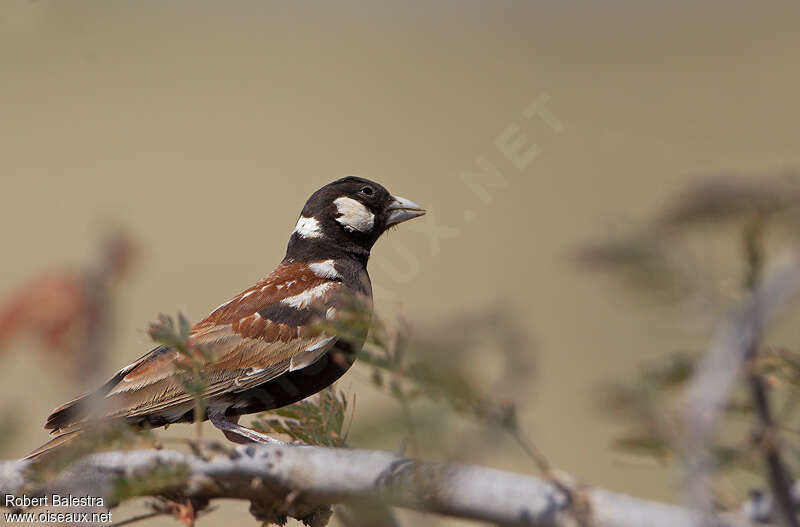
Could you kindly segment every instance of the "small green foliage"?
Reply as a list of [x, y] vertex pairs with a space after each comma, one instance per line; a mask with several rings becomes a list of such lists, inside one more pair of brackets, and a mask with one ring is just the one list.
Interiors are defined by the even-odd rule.
[[149, 334], [152, 340], [156, 342], [178, 350], [183, 353], [188, 353], [187, 344], [190, 334], [190, 324], [182, 313], [178, 313], [178, 321], [177, 325], [172, 317], [163, 313], [158, 315], [158, 320], [150, 324], [149, 330]]
[[[740, 252], [737, 270], [742, 286], [737, 294], [750, 294], [758, 284], [769, 256], [768, 234], [782, 229], [795, 236], [800, 228], [800, 181], [795, 173], [773, 176], [743, 177], [735, 174], [712, 179], [690, 189], [654, 220], [639, 227], [637, 233], [584, 251], [584, 262], [596, 267], [615, 270], [624, 275], [644, 276], [653, 283], [674, 283], [674, 261], [695, 260], [681, 252], [680, 238], [707, 234], [712, 226], [716, 232], [730, 234]], [[759, 438], [763, 437], [764, 410], [757, 415], [753, 397], [767, 401], [768, 422], [774, 421], [776, 435], [788, 471], [795, 474], [800, 466], [800, 368], [800, 353], [788, 348], [757, 346], [748, 356], [743, 376], [754, 382], [743, 382], [733, 390], [727, 401], [712, 449], [717, 481], [736, 472], [758, 477], [762, 487], [767, 487]], [[675, 353], [643, 369], [634, 382], [613, 386], [606, 390], [605, 407], [628, 425], [613, 445], [616, 450], [647, 456], [665, 462], [678, 457], [675, 449], [681, 445], [683, 394], [699, 354]], [[705, 282], [734, 283], [722, 269], [683, 271], [681, 282], [688, 286], [682, 299], [697, 294]], [[754, 394], [753, 386], [766, 387], [766, 393]], [[705, 277], [702, 281], [692, 281], [691, 275]]]
[[322, 391], [313, 398], [307, 399], [291, 405], [264, 413], [251, 425], [255, 429], [264, 433], [275, 433], [287, 435], [294, 440], [310, 444], [334, 447], [340, 447], [345, 446], [347, 433], [343, 430], [348, 403], [344, 393], [330, 387]]
[[[371, 378], [375, 387], [391, 396], [399, 405], [411, 448], [418, 447], [417, 429], [418, 421], [435, 424], [444, 422], [440, 405], [445, 405], [455, 414], [464, 416], [487, 425], [487, 429], [501, 429], [531, 451], [530, 445], [518, 426], [514, 405], [480, 389], [474, 376], [482, 372], [470, 370], [476, 360], [483, 360], [481, 339], [489, 335], [496, 335], [495, 341], [505, 354], [496, 356], [505, 359], [507, 369], [503, 374], [505, 389], [517, 382], [530, 383], [530, 347], [506, 313], [481, 313], [474, 318], [453, 321], [453, 327], [422, 338], [412, 338], [409, 328], [402, 325], [393, 335], [380, 323], [372, 322], [369, 339], [358, 355], [359, 362], [371, 367]], [[430, 420], [421, 412], [432, 412], [438, 415]]]
[[151, 447], [154, 443], [154, 437], [151, 431], [138, 429], [123, 422], [109, 422], [97, 424], [86, 429], [72, 440], [40, 457], [34, 459], [32, 467], [32, 478], [36, 481], [45, 481], [53, 477], [69, 465], [79, 459], [96, 452], [119, 450], [128, 450], [144, 446]]
[[120, 477], [114, 480], [111, 500], [116, 504], [135, 497], [159, 494], [181, 486], [186, 483], [190, 474], [188, 466], [184, 465], [172, 465], [170, 466], [156, 466], [144, 473], [139, 473], [133, 476]]
[[[352, 310], [342, 310], [336, 320], [319, 324], [316, 331], [356, 341], [366, 338], [364, 346], [357, 354], [358, 363], [369, 367], [372, 384], [398, 402], [402, 419], [391, 418], [391, 429], [400, 422], [413, 449], [417, 442], [417, 421], [426, 423], [426, 432], [441, 426], [448, 416], [441, 411], [441, 405], [447, 406], [453, 414], [463, 415], [485, 424], [490, 428], [504, 430], [521, 443], [525, 441], [517, 423], [514, 406], [487, 394], [478, 388], [472, 370], [472, 352], [481, 359], [481, 336], [497, 336], [491, 338], [504, 352], [508, 371], [503, 374], [504, 387], [530, 382], [530, 347], [516, 325], [510, 323], [506, 313], [482, 313], [466, 320], [453, 321], [453, 327], [424, 338], [412, 338], [409, 327], [402, 326], [393, 334], [361, 306], [355, 304]], [[328, 389], [315, 398], [305, 400], [290, 406], [265, 413], [252, 426], [266, 433], [281, 433], [303, 442], [341, 447], [344, 443], [341, 430], [347, 402], [342, 394]], [[375, 431], [386, 431], [386, 424], [376, 423]], [[362, 422], [361, 428], [371, 429], [370, 424]]]
[[605, 240], [583, 246], [577, 252], [577, 261], [585, 268], [613, 273], [634, 290], [652, 295], [668, 304], [687, 302], [709, 295], [715, 296], [726, 285], [723, 273], [707, 264], [710, 260], [689, 250], [693, 237], [711, 232], [732, 233], [736, 236], [744, 235], [745, 249], [741, 263], [749, 270], [744, 278], [745, 284], [751, 287], [767, 255], [762, 248], [767, 222], [772, 230], [785, 232], [794, 237], [800, 232], [800, 172], [788, 172], [776, 174], [723, 174], [710, 177], [690, 188], [666, 207], [664, 211], [651, 220], [631, 225], [629, 232], [610, 236]]
[[706, 224], [739, 223], [759, 215], [781, 213], [797, 209], [800, 205], [800, 180], [797, 173], [788, 172], [771, 175], [757, 174], [721, 174], [708, 177], [679, 196], [656, 221], [656, 227], [676, 229], [689, 229]]
[[635, 232], [630, 234], [615, 236], [601, 243], [584, 246], [577, 254], [578, 263], [587, 268], [602, 271], [614, 271], [619, 278], [630, 287], [653, 294], [666, 301], [681, 298], [689, 286], [689, 281], [679, 262], [675, 261], [669, 246], [664, 240], [647, 232]]
[[694, 368], [694, 364], [696, 355], [688, 352], [675, 352], [663, 361], [658, 362], [645, 369], [643, 376], [645, 382], [654, 385], [658, 387], [667, 389], [681, 386], [689, 380]]
[[160, 314], [156, 322], [151, 323], [149, 330], [150, 337], [156, 342], [177, 350], [181, 356], [180, 360], [176, 362], [176, 369], [183, 372], [182, 381], [184, 387], [194, 400], [194, 413], [198, 440], [202, 435], [202, 422], [205, 416], [206, 408], [205, 395], [208, 384], [203, 368], [209, 359], [202, 351], [190, 345], [191, 325], [183, 314], [179, 313], [177, 317], [177, 325], [173, 318], [165, 314]]
[[662, 463], [666, 463], [673, 456], [673, 449], [669, 441], [665, 438], [657, 436], [653, 434], [641, 434], [637, 435], [629, 435], [617, 437], [613, 442], [612, 445], [615, 450], [639, 456], [652, 458]]
[[[396, 353], [395, 348], [383, 348], [384, 356], [378, 355], [375, 350], [365, 349], [358, 354], [360, 360], [374, 367], [373, 378], [376, 387], [387, 390], [396, 399], [404, 399], [409, 402], [421, 399], [445, 403], [458, 413], [495, 424], [510, 423], [513, 419], [514, 411], [511, 405], [493, 400], [480, 392], [471, 380], [466, 377], [465, 372], [454, 369], [436, 368], [434, 364], [423, 360], [405, 360], [405, 352]], [[385, 385], [384, 374], [391, 374], [394, 378]]]

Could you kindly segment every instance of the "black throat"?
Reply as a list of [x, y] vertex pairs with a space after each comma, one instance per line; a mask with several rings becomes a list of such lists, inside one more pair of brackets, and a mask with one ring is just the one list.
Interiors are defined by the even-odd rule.
[[292, 233], [288, 244], [284, 262], [309, 262], [332, 259], [337, 261], [344, 260], [351, 260], [366, 268], [370, 254], [369, 250], [356, 243], [339, 240], [332, 240], [324, 236], [318, 237], [302, 237], [297, 233]]

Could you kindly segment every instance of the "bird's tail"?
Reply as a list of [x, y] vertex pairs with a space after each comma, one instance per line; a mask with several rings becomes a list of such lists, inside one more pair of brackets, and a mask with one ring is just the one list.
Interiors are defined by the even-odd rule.
[[55, 437], [42, 445], [27, 455], [21, 460], [28, 460], [37, 458], [54, 452], [53, 451], [70, 443], [80, 435], [84, 430], [73, 430], [62, 434]]
[[94, 424], [90, 419], [93, 410], [101, 408], [103, 400], [112, 388], [117, 384], [130, 368], [124, 368], [119, 371], [108, 381], [98, 389], [83, 395], [56, 408], [47, 418], [45, 426], [54, 437], [22, 459], [32, 459], [41, 456], [70, 443]]

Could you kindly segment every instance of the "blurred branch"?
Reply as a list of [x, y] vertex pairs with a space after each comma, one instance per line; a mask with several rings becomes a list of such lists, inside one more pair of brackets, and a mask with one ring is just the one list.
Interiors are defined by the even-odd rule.
[[[321, 526], [328, 522], [331, 504], [380, 503], [509, 526], [574, 526], [565, 496], [552, 484], [539, 478], [470, 465], [423, 462], [385, 452], [305, 446], [273, 445], [246, 445], [227, 452], [217, 448], [211, 456], [190, 455], [175, 451], [145, 450], [93, 454], [71, 465], [51, 482], [39, 486], [29, 478], [30, 461], [0, 461], [0, 494], [36, 496], [54, 493], [105, 497], [109, 506], [122, 500], [118, 492], [121, 480], [129, 489], [133, 480], [139, 496], [170, 496], [171, 501], [186, 500], [202, 504], [217, 498], [250, 500], [252, 512], [260, 521], [282, 523], [289, 515], [311, 526]], [[694, 524], [697, 514], [676, 506], [643, 500], [599, 489], [583, 489], [584, 497], [592, 514], [593, 527], [678, 527]], [[717, 517], [717, 526], [743, 526], [749, 523], [734, 516]], [[154, 473], [161, 485], [145, 484]]]
[[340, 505], [335, 508], [337, 521], [346, 527], [401, 527], [400, 523], [393, 513], [392, 509], [384, 504], [376, 503], [354, 503], [347, 505]]
[[125, 229], [117, 227], [109, 230], [99, 243], [99, 253], [88, 266], [80, 270], [60, 269], [36, 276], [7, 298], [0, 300], [0, 346], [12, 341], [14, 337], [24, 333], [35, 335], [41, 341], [39, 349], [50, 357], [60, 359], [58, 373], [68, 372], [78, 384], [87, 389], [101, 382], [113, 334], [116, 286], [128, 275], [136, 259], [137, 245]]
[[[477, 316], [455, 320], [450, 327], [438, 328], [440, 333], [411, 341], [404, 332], [398, 332], [393, 338], [388, 335], [386, 329], [379, 321], [369, 320], [370, 335], [368, 343], [358, 354], [360, 362], [372, 367], [372, 383], [398, 401], [412, 446], [415, 442], [416, 428], [411, 412], [412, 405], [419, 400], [445, 403], [454, 413], [509, 434], [537, 464], [543, 473], [548, 473], [551, 468], [545, 457], [526, 436], [518, 423], [515, 404], [502, 399], [499, 393], [516, 384], [529, 383], [532, 369], [528, 343], [508, 314], [498, 310]], [[484, 354], [485, 348], [474, 348], [481, 335], [489, 334], [498, 343], [505, 362], [501, 378], [504, 385], [482, 390], [474, 374], [467, 369], [478, 361], [468, 356], [469, 351]], [[436, 419], [441, 420], [441, 413], [437, 410]], [[460, 357], [456, 362], [451, 358], [456, 355]]]
[[[681, 303], [699, 299], [698, 294], [708, 288], [712, 277], [717, 274], [713, 271], [706, 277], [704, 273], [707, 269], [695, 259], [685, 245], [690, 236], [709, 228], [733, 228], [738, 232], [744, 226], [751, 227], [769, 218], [770, 226], [795, 238], [800, 230], [800, 171], [788, 170], [764, 173], [721, 173], [705, 175], [705, 179], [689, 188], [652, 219], [633, 224], [623, 232], [616, 233], [604, 240], [583, 244], [575, 254], [577, 262], [586, 268], [601, 271], [611, 271], [635, 290], [653, 294], [668, 304]], [[753, 217], [761, 220], [753, 223]]]
[[[748, 221], [755, 215], [788, 213], [790, 216], [800, 210], [800, 172], [792, 169], [765, 174], [729, 173], [709, 174], [704, 180], [688, 189], [685, 193], [674, 200], [673, 205], [663, 212], [653, 225], [654, 229], [681, 230], [703, 224], [720, 224], [728, 222]], [[790, 224], [797, 219], [792, 217], [787, 219]]]
[[[686, 434], [684, 447], [685, 451], [687, 495], [692, 503], [703, 513], [703, 524], [712, 524], [712, 501], [708, 478], [711, 463], [709, 452], [714, 429], [725, 406], [736, 378], [743, 372], [746, 362], [757, 348], [764, 325], [773, 318], [800, 289], [800, 262], [796, 254], [791, 254], [781, 260], [765, 273], [762, 279], [755, 283], [752, 290], [720, 325], [706, 354], [700, 362], [690, 382], [687, 394], [685, 421]], [[791, 510], [791, 499], [787, 496], [780, 496], [778, 500], [785, 499], [789, 502], [781, 505], [784, 511]], [[787, 489], [773, 486], [773, 492], [785, 493]]]
[[[759, 354], [758, 333], [749, 343], [745, 358], [747, 367], [747, 378], [753, 400], [757, 423], [754, 440], [759, 446], [765, 460], [768, 481], [777, 505], [776, 509], [784, 525], [791, 527], [799, 527], [791, 494], [791, 476], [780, 451], [775, 424], [770, 406], [768, 390], [764, 376], [755, 365]], [[743, 235], [744, 247], [749, 267], [745, 279], [745, 286], [748, 291], [754, 292], [761, 277], [763, 265], [763, 236], [766, 228], [769, 213], [761, 213], [756, 215], [746, 228]]]
[[111, 320], [114, 308], [109, 285], [104, 273], [95, 271], [90, 271], [83, 274], [81, 283], [84, 300], [84, 334], [81, 342], [76, 346], [75, 357], [77, 364], [77, 371], [82, 372], [82, 380], [81, 385], [85, 388], [99, 384], [106, 371], [107, 356], [110, 348], [111, 334]]

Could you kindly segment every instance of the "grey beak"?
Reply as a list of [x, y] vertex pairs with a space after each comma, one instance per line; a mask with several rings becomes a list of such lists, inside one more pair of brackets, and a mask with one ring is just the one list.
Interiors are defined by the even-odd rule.
[[386, 226], [391, 226], [424, 215], [426, 211], [420, 206], [410, 200], [401, 197], [393, 196], [393, 200], [388, 207], [389, 215], [387, 219]]

